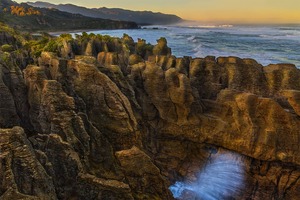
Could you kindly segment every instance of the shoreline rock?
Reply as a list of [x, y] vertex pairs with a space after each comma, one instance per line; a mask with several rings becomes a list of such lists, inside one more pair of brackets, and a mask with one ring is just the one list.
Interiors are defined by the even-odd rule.
[[[240, 156], [238, 162], [245, 165], [245, 186], [242, 192], [231, 197], [238, 199], [292, 199], [300, 195], [300, 146], [300, 121], [299, 117], [300, 99], [300, 70], [293, 65], [283, 64], [271, 65], [264, 67], [252, 59], [242, 59], [234, 57], [178, 58], [172, 56], [165, 40], [161, 38], [156, 46], [148, 45], [142, 40], [136, 43], [127, 35], [122, 38], [111, 38], [93, 35], [83, 35], [75, 39], [64, 37], [56, 38], [57, 48], [52, 52], [44, 52], [31, 59], [36, 61], [29, 65], [20, 73], [22, 69], [10, 54], [11, 60], [0, 62], [0, 86], [5, 89], [0, 90], [0, 139], [1, 151], [0, 156], [2, 163], [7, 163], [7, 159], [16, 160], [14, 167], [8, 164], [4, 164], [0, 169], [0, 197], [4, 199], [22, 197], [26, 198], [65, 199], [75, 198], [80, 199], [173, 199], [168, 188], [172, 184], [179, 180], [195, 180], [202, 167], [216, 156], [224, 154]], [[21, 173], [13, 167], [25, 168], [27, 173]], [[38, 174], [32, 179], [26, 179], [31, 174]], [[44, 185], [52, 192], [47, 192], [40, 185]], [[15, 185], [8, 184], [14, 180], [19, 180]], [[17, 156], [22, 153], [26, 153], [26, 157]], [[10, 115], [15, 120], [7, 120]], [[37, 185], [35, 178], [42, 183]]]

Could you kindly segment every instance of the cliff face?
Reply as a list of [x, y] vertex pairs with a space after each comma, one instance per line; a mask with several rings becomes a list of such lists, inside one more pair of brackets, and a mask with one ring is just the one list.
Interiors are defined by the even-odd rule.
[[7, 199], [173, 199], [168, 187], [178, 180], [193, 180], [204, 165], [220, 155], [239, 155], [237, 162], [245, 166], [245, 185], [240, 192], [232, 196], [237, 199], [296, 199], [300, 194], [300, 151], [299, 147], [300, 121], [300, 72], [295, 66], [286, 64], [262, 66], [252, 59], [242, 59], [234, 57], [178, 58], [172, 56], [165, 40], [161, 38], [156, 46], [148, 46], [141, 40], [136, 43], [129, 37], [125, 35], [120, 39], [91, 36], [75, 40], [64, 40], [56, 53], [44, 52], [22, 71], [20, 66], [13, 55], [1, 52], [0, 73], [0, 159], [0, 197]]

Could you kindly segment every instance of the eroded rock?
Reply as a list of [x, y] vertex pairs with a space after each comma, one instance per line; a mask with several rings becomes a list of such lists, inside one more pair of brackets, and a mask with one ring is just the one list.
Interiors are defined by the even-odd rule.
[[166, 180], [162, 176], [159, 169], [154, 165], [149, 156], [148, 156], [135, 146], [130, 149], [116, 152], [117, 157], [120, 162], [125, 175], [131, 188], [133, 193], [133, 197], [136, 199], [171, 199], [171, 195], [168, 189], [168, 185]]
[[[127, 35], [120, 39], [86, 34], [76, 39], [63, 40], [57, 53], [43, 52], [35, 65], [28, 65], [23, 73], [12, 55], [4, 62], [0, 61], [0, 128], [11, 128], [0, 130], [0, 157], [2, 161], [0, 177], [0, 195], [2, 199], [157, 199], [173, 199], [167, 187], [177, 181], [195, 181], [201, 169], [215, 158], [224, 154], [232, 158], [238, 155], [238, 163], [244, 166], [245, 186], [241, 193], [231, 194], [234, 199], [296, 199], [299, 195], [300, 159], [299, 154], [300, 100], [300, 71], [295, 66], [286, 64], [263, 66], [251, 59], [242, 59], [234, 57], [178, 58], [172, 55], [165, 39], [161, 38], [156, 46], [149, 45], [142, 39], [136, 43]], [[22, 126], [26, 133], [20, 128], [12, 128], [16, 126]], [[191, 199], [194, 193], [186, 193]]]
[[1, 199], [17, 199], [15, 198], [24, 199], [56, 199], [57, 197], [54, 185], [52, 179], [51, 175], [45, 170], [38, 160], [35, 154], [34, 150], [32, 146], [26, 137], [24, 130], [20, 127], [15, 127], [11, 129], [0, 129], [0, 148], [1, 152], [0, 159], [1, 163], [0, 172], [0, 193]]

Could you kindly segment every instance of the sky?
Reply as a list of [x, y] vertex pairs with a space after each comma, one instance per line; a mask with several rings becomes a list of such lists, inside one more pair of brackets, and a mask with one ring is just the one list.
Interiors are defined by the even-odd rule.
[[[77, 5], [93, 8], [103, 7], [114, 8], [121, 8], [133, 10], [147, 10], [172, 14], [175, 14], [184, 19], [197, 20], [204, 22], [227, 23], [296, 23], [300, 24], [300, 0], [163, 0], [96, 0], [39, 0], [41, 1], [45, 1], [50, 3], [59, 4], [71, 3]], [[17, 2], [24, 2], [24, 0], [14, 0]]]

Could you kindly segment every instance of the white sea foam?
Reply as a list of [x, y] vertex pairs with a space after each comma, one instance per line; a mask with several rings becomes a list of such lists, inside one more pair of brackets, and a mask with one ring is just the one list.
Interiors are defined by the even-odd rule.
[[226, 24], [222, 25], [191, 25], [186, 27], [193, 28], [209, 28], [207, 29], [214, 28], [230, 28], [234, 26], [229, 24]]
[[243, 163], [239, 161], [239, 156], [234, 154], [222, 154], [217, 157], [210, 162], [207, 163], [205, 167], [201, 170], [197, 176], [197, 180], [193, 182], [177, 182], [169, 188], [172, 193], [174, 198], [185, 199], [185, 191], [190, 191], [195, 194], [198, 198], [205, 200], [217, 200], [229, 198], [234, 197], [240, 193], [244, 188], [245, 171]]
[[215, 28], [218, 26], [214, 25], [198, 25], [196, 26], [189, 26], [187, 27], [194, 28]]
[[192, 49], [196, 52], [198, 52], [202, 50], [202, 45], [200, 43], [196, 48]]
[[219, 27], [228, 28], [230, 28], [234, 26], [229, 24], [225, 24], [223, 25], [219, 25]]
[[195, 37], [196, 36], [191, 36], [186, 39], [189, 41], [194, 41]]
[[244, 26], [216, 25], [194, 23], [189, 25], [185, 24], [181, 26], [155, 26], [159, 28], [154, 30], [152, 28], [129, 30], [107, 30], [93, 31], [91, 32], [121, 37], [126, 33], [133, 37], [134, 41], [138, 38], [144, 38], [148, 43], [156, 44], [156, 40], [161, 37], [165, 37], [168, 42], [168, 46], [172, 48], [172, 52], [176, 57], [187, 56], [197, 56], [204, 57], [208, 55], [221, 56], [236, 56], [244, 58], [252, 58], [265, 65], [272, 63], [292, 63], [299, 67], [300, 67], [300, 26], [287, 26], [283, 27], [277, 26], [272, 27], [268, 26], [264, 27], [260, 26]]

